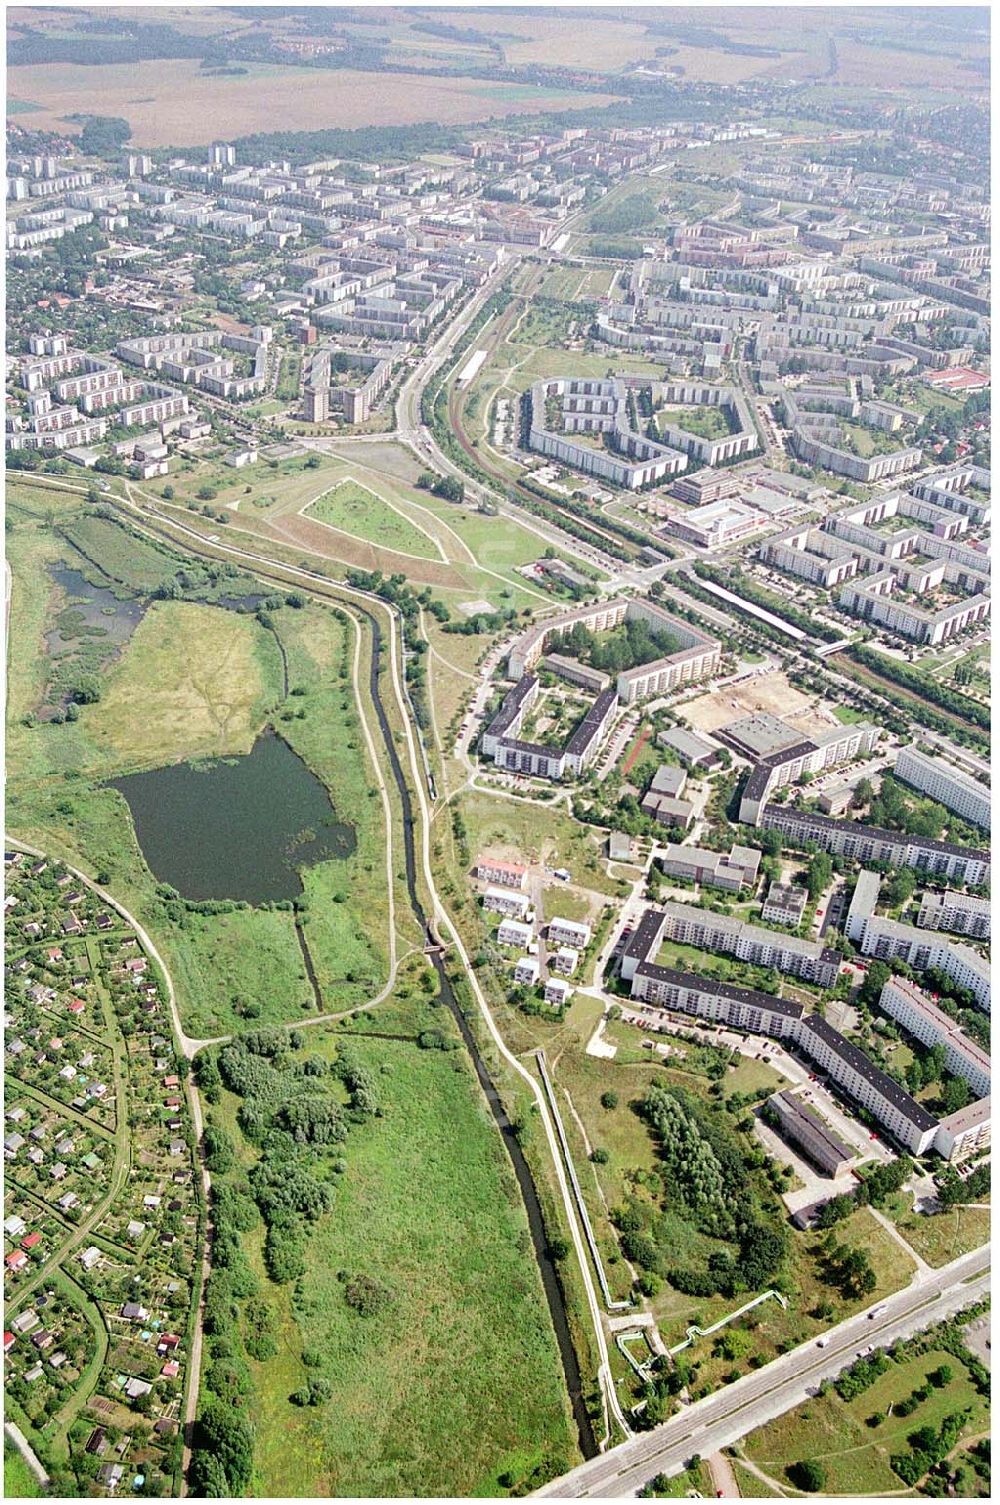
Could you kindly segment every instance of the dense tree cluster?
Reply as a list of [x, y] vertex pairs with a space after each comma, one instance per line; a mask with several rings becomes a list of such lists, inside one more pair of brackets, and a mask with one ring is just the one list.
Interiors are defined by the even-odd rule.
[[656, 1135], [661, 1166], [658, 1178], [665, 1192], [664, 1206], [682, 1209], [702, 1232], [736, 1245], [735, 1249], [714, 1251], [704, 1269], [670, 1268], [669, 1249], [659, 1239], [659, 1219], [645, 1217], [642, 1205], [635, 1198], [613, 1214], [625, 1254], [644, 1270], [667, 1275], [676, 1288], [696, 1296], [764, 1289], [779, 1275], [787, 1250], [787, 1236], [782, 1225], [764, 1220], [758, 1196], [749, 1182], [746, 1159], [720, 1119], [683, 1088], [657, 1085], [651, 1085], [638, 1110]]
[[553, 641], [553, 648], [598, 670], [613, 676], [621, 672], [661, 658], [677, 650], [677, 640], [668, 630], [652, 629], [646, 621], [630, 620], [611, 633], [599, 635], [582, 623], [577, 623]]

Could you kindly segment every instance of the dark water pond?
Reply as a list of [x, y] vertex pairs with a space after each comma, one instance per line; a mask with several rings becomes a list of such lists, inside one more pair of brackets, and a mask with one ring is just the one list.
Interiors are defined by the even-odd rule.
[[154, 876], [190, 900], [235, 899], [255, 904], [291, 899], [303, 892], [298, 870], [327, 860], [348, 858], [356, 848], [355, 827], [339, 821], [324, 786], [285, 741], [268, 729], [258, 738], [250, 754], [205, 765], [177, 764], [109, 781], [127, 800], [143, 855]]
[[[102, 643], [110, 651], [120, 648], [132, 636], [146, 609], [146, 603], [133, 597], [121, 599], [109, 589], [89, 583], [80, 571], [64, 565], [49, 566], [51, 578], [65, 593], [68, 599], [57, 620], [57, 626], [45, 634], [49, 654], [59, 656], [80, 646], [81, 639]], [[101, 635], [94, 638], [94, 628]]]

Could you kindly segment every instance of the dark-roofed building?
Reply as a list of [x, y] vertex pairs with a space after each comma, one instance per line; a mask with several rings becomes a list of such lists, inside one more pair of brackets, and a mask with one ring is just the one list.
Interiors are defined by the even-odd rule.
[[921, 836], [914, 836], [768, 803], [761, 811], [759, 822], [760, 828], [779, 831], [799, 849], [811, 841], [821, 850], [838, 854], [863, 863], [876, 862], [894, 866], [911, 866], [931, 874], [956, 879], [973, 887], [988, 883], [990, 874], [990, 853], [983, 849], [967, 848]]
[[656, 965], [648, 961], [637, 964], [633, 978], [631, 996], [648, 1004], [674, 1010], [735, 1028], [776, 1038], [788, 1038], [803, 1014], [802, 1005], [761, 991], [720, 982], [715, 979]]
[[798, 1038], [801, 1047], [824, 1072], [886, 1127], [895, 1139], [914, 1155], [921, 1155], [933, 1145], [939, 1122], [892, 1078], [877, 1067], [863, 1051], [849, 1042], [831, 1025], [818, 1015], [811, 1015], [801, 1022]]
[[783, 1137], [803, 1151], [807, 1158], [823, 1172], [832, 1176], [852, 1158], [852, 1152], [821, 1118], [817, 1113], [792, 1092], [786, 1090], [774, 1094], [767, 1102], [767, 1107], [777, 1120]]

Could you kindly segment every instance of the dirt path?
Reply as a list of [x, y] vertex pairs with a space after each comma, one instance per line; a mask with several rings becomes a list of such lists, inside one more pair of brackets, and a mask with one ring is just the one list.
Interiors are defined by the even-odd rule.
[[740, 1498], [741, 1494], [736, 1476], [729, 1459], [721, 1451], [708, 1457], [707, 1462], [714, 1489], [717, 1495], [721, 1495], [728, 1498]]

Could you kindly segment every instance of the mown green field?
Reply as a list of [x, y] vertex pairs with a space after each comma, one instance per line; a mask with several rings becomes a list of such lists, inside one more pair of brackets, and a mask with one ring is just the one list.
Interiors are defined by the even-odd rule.
[[[466, 1495], [501, 1493], [544, 1459], [561, 1468], [577, 1459], [555, 1342], [513, 1173], [464, 1052], [421, 1050], [412, 1039], [369, 1039], [353, 1028], [350, 1052], [375, 1074], [381, 1115], [352, 1126], [342, 1151], [347, 1170], [336, 1179], [336, 1203], [309, 1235], [300, 1298], [268, 1281], [260, 1256], [261, 1234], [245, 1236], [263, 1294], [278, 1318], [277, 1356], [252, 1366], [258, 1494], [279, 1496]], [[391, 1293], [385, 1310], [363, 1317], [347, 1306], [339, 1272], [372, 1277]], [[289, 1403], [289, 1394], [317, 1374], [333, 1382], [333, 1399], [308, 1411]], [[309, 1033], [309, 1052], [334, 1056], [336, 1035]], [[233, 1112], [238, 1100], [226, 1093], [216, 1113], [238, 1139]], [[380, 1015], [375, 1028], [404, 1033], [406, 1014]], [[305, 1348], [320, 1356], [318, 1368], [301, 1363]], [[436, 1010], [424, 1010], [423, 1023], [441, 1023]]]
[[423, 558], [440, 559], [442, 554], [430, 537], [380, 495], [353, 480], [343, 480], [312, 502], [305, 511], [313, 519], [382, 547]]

